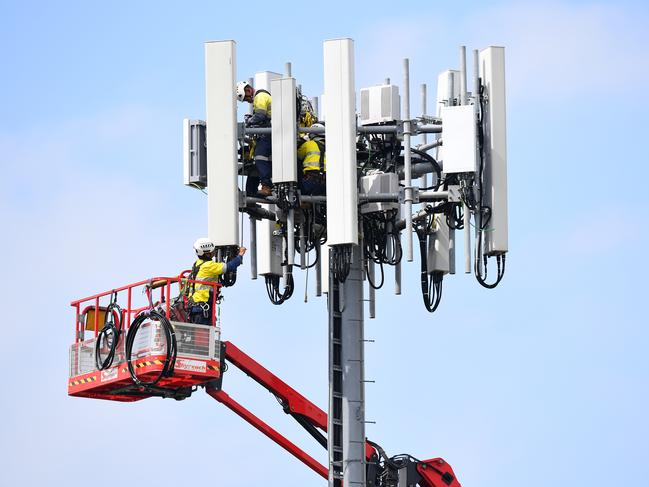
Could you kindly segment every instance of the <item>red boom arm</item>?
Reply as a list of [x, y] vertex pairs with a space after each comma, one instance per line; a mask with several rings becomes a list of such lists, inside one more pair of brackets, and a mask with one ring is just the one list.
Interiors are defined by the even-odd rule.
[[[222, 342], [222, 352], [221, 361], [227, 360], [238, 368], [278, 398], [286, 413], [292, 416], [326, 448], [326, 437], [317, 430], [327, 433], [327, 414], [321, 409], [230, 342]], [[328, 478], [328, 469], [224, 392], [219, 381], [217, 384], [211, 383], [207, 385], [206, 390], [209, 395], [227, 407], [324, 478]], [[420, 476], [419, 485], [423, 487], [460, 487], [450, 466], [440, 457], [417, 463], [416, 469]], [[366, 459], [378, 459], [378, 452], [371, 444], [366, 443]]]

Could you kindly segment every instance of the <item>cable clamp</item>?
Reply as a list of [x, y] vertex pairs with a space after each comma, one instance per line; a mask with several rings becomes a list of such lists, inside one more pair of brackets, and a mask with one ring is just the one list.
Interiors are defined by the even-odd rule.
[[451, 202], [459, 202], [461, 201], [460, 188], [458, 185], [449, 185], [448, 188], [448, 201]]
[[[404, 204], [409, 201], [415, 204], [420, 203], [420, 196], [419, 187], [409, 186], [407, 187], [400, 187], [399, 191], [398, 200], [400, 204]], [[406, 193], [409, 188], [411, 191], [411, 198], [406, 198]]]

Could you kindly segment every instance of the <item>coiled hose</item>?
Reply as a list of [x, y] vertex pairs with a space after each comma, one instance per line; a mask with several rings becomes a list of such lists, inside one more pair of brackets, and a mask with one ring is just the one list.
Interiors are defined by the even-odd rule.
[[[125, 351], [127, 364], [130, 375], [136, 385], [144, 387], [150, 387], [155, 385], [163, 378], [173, 375], [177, 352], [177, 343], [174, 328], [164, 314], [155, 310], [141, 312], [135, 319], [129, 328], [126, 338], [125, 347]], [[133, 346], [138, 330], [147, 320], [160, 322], [161, 332], [164, 334], [166, 346], [166, 355], [162, 369], [153, 381], [143, 381], [137, 376], [132, 359]]]
[[[95, 359], [97, 370], [103, 370], [108, 368], [112, 365], [117, 347], [122, 331], [122, 308], [112, 301], [106, 309], [103, 326], [97, 337], [95, 344]], [[102, 344], [106, 344], [109, 350], [105, 358], [102, 359], [101, 354]], [[117, 321], [113, 320], [117, 315]]]

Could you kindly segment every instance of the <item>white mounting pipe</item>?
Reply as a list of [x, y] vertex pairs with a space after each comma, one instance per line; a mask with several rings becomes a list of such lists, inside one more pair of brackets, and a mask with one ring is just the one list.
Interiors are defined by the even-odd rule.
[[316, 296], [319, 297], [322, 295], [322, 264], [323, 258], [322, 249], [319, 240], [316, 243], [316, 255], [320, 257], [317, 260], [315, 268], [316, 272]]
[[[422, 116], [427, 115], [427, 86], [425, 83], [421, 85], [421, 112]], [[422, 183], [423, 187], [428, 187], [428, 175], [424, 174], [422, 177]], [[427, 135], [425, 132], [422, 136], [422, 146], [425, 146], [427, 143]]]
[[375, 263], [369, 258], [368, 265], [369, 276], [368, 279], [368, 288], [369, 292], [368, 296], [369, 302], [369, 318], [374, 319], [376, 315], [376, 310], [375, 312], [376, 304], [376, 291], [373, 285], [375, 285]]
[[470, 225], [470, 213], [469, 209], [467, 205], [463, 203], [464, 240], [465, 264], [465, 273], [471, 273], [471, 240]]
[[295, 242], [294, 227], [294, 211], [292, 208], [288, 210], [287, 219], [287, 262], [288, 266], [294, 266], [294, 246]]
[[303, 217], [300, 227], [299, 235], [300, 247], [300, 267], [302, 270], [306, 269], [306, 254], [305, 250], [306, 244], [306, 238], [304, 230], [304, 219]]
[[[479, 52], [477, 49], [473, 51], [473, 56], [474, 74], [473, 72], [474, 90], [473, 96], [474, 102], [474, 112], [476, 125], [479, 121], [480, 111], [480, 106], [479, 102], [480, 98], [480, 89], [479, 66]], [[481, 228], [482, 222], [482, 215], [479, 208], [479, 210], [476, 215], [476, 233]], [[482, 182], [479, 178], [479, 173], [476, 176], [476, 182], [478, 191], [482, 192]], [[481, 154], [477, 152], [477, 160], [481, 161]], [[479, 151], [478, 141], [476, 139], [476, 152]]]
[[285, 77], [292, 77], [292, 66], [291, 62], [286, 62], [285, 65]]
[[[463, 203], [464, 221], [464, 240], [465, 262], [465, 273], [471, 273], [471, 243], [470, 220], [470, 212], [467, 205]], [[466, 58], [466, 47], [461, 45], [460, 50], [460, 96], [459, 105], [465, 105], [468, 103], [467, 92], [467, 81]]]
[[[249, 103], [248, 106], [248, 112], [249, 114], [253, 114], [254, 108], [253, 103]], [[248, 77], [248, 84], [252, 87], [254, 88], [254, 78], [250, 77], [249, 79]]]
[[257, 280], [257, 243], [256, 220], [251, 216], [249, 217], [250, 227], [250, 257], [251, 277], [253, 280]]
[[460, 96], [459, 105], [465, 105], [468, 103], [467, 94], [467, 79], [466, 56], [466, 50], [465, 46], [461, 46], [460, 49]]
[[403, 110], [404, 124], [403, 134], [404, 142], [404, 154], [405, 198], [404, 198], [406, 217], [406, 257], [408, 262], [413, 262], [413, 253], [412, 200], [411, 157], [411, 136], [410, 107], [409, 78], [409, 59], [405, 58], [403, 62], [404, 76]]
[[394, 266], [395, 268], [395, 295], [401, 295], [401, 261]]

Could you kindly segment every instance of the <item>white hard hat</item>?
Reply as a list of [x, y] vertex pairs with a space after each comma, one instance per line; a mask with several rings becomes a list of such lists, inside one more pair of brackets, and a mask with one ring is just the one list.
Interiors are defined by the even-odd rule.
[[240, 101], [244, 101], [245, 93], [245, 88], [250, 84], [246, 81], [241, 81], [237, 83], [236, 90], [236, 95], [238, 100]]
[[201, 257], [206, 253], [213, 252], [215, 248], [214, 242], [208, 238], [203, 237], [198, 239], [194, 243], [194, 248], [196, 252], [197, 256]]
[[[324, 133], [313, 133], [309, 134], [311, 139], [324, 139], [325, 135]], [[324, 123], [322, 122], [317, 122], [313, 124], [312, 123], [311, 128], [321, 128], [321, 129], [325, 128]]]

